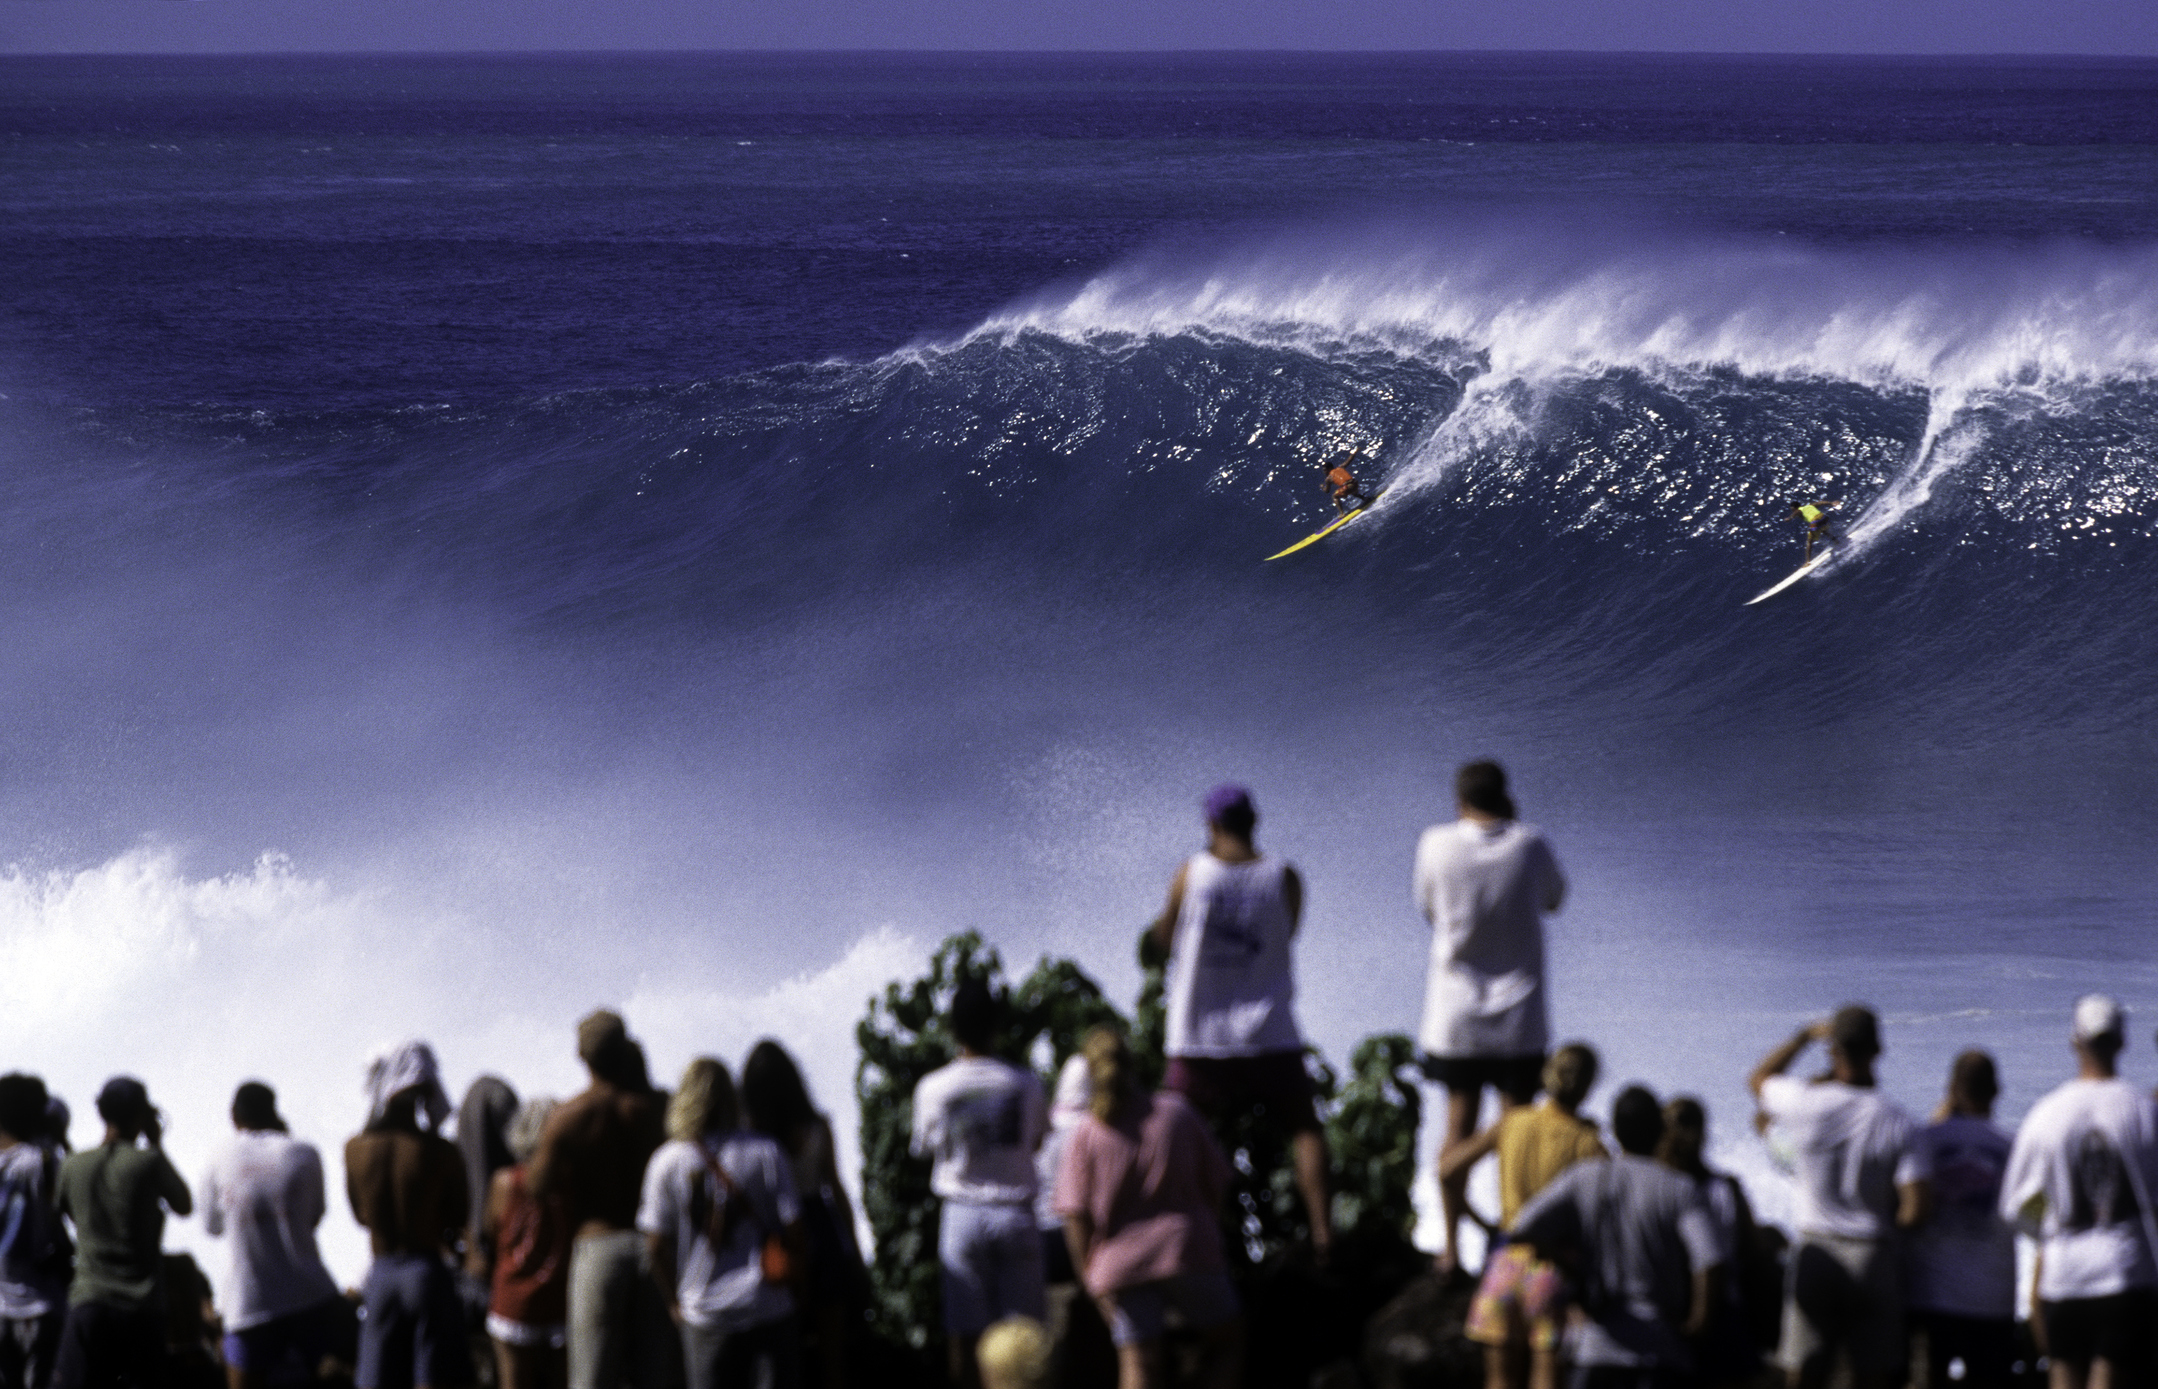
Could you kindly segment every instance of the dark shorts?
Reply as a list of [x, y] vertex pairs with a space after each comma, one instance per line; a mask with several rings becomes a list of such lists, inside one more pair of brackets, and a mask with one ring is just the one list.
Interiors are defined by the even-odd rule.
[[1045, 1284], [1050, 1285], [1077, 1282], [1077, 1274], [1070, 1257], [1069, 1246], [1064, 1229], [1059, 1227], [1053, 1229], [1045, 1228], [1041, 1230]]
[[85, 1389], [119, 1383], [138, 1389], [162, 1389], [169, 1379], [164, 1306], [121, 1308], [99, 1303], [83, 1303], [68, 1308], [53, 1380], [54, 1389]]
[[1302, 1051], [1281, 1051], [1252, 1056], [1228, 1057], [1177, 1056], [1168, 1058], [1162, 1087], [1182, 1094], [1203, 1111], [1214, 1112], [1240, 1102], [1253, 1103], [1281, 1121], [1292, 1133], [1319, 1128], [1310, 1077], [1305, 1070]]
[[[1981, 1389], [2008, 1385], [2017, 1349], [2016, 1327], [2013, 1319], [1983, 1319], [1920, 1310], [1913, 1318], [1924, 1331], [1930, 1385], [1941, 1386], [1959, 1383]], [[1953, 1361], [1962, 1361], [1963, 1374], [1952, 1377], [1948, 1369]]]
[[1424, 1053], [1420, 1059], [1421, 1070], [1427, 1079], [1454, 1092], [1479, 1093], [1486, 1085], [1492, 1088], [1515, 1104], [1529, 1104], [1541, 1089], [1545, 1055], [1540, 1053], [1511, 1056], [1480, 1056], [1442, 1057]]
[[65, 1310], [53, 1310], [35, 1318], [0, 1318], [0, 1389], [47, 1389], [52, 1376], [66, 1316]]
[[2105, 1297], [2041, 1303], [2049, 1357], [2083, 1366], [2101, 1357], [2110, 1363], [2115, 1383], [2140, 1384], [2153, 1356], [2153, 1321], [2158, 1318], [2158, 1292], [2143, 1287]]
[[406, 1254], [377, 1254], [365, 1280], [358, 1364], [354, 1379], [358, 1389], [409, 1389], [418, 1384], [440, 1389], [471, 1384], [475, 1378], [465, 1326], [464, 1310], [453, 1273], [438, 1257]]
[[313, 1382], [322, 1360], [338, 1348], [344, 1308], [342, 1298], [332, 1298], [318, 1305], [227, 1333], [222, 1342], [227, 1365], [263, 1376], [271, 1382]]

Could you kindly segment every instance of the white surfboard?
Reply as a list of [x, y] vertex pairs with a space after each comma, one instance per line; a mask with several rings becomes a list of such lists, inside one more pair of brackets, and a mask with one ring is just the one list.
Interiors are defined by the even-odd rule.
[[1832, 556], [1835, 549], [1829, 545], [1808, 562], [1780, 581], [1746, 602], [1747, 606], [1757, 604], [1784, 591], [1812, 573]]

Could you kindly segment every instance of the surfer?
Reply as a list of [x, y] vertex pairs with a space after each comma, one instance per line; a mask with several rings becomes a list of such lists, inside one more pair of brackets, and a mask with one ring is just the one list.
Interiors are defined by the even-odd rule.
[[1371, 499], [1363, 490], [1360, 483], [1349, 468], [1361, 455], [1360, 447], [1336, 461], [1326, 472], [1322, 484], [1330, 493], [1330, 500], [1337, 511], [1344, 511], [1344, 501], [1353, 499], [1356, 509], [1369, 505]]
[[1805, 561], [1811, 563], [1816, 537], [1827, 543], [1834, 543], [1837, 539], [1829, 528], [1826, 510], [1835, 508], [1839, 503], [1832, 501], [1821, 503], [1791, 501], [1790, 506], [1792, 516], [1805, 524]]

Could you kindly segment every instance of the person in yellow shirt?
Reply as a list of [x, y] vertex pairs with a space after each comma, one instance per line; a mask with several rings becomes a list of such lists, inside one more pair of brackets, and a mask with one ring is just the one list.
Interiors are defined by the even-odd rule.
[[1830, 530], [1826, 512], [1839, 504], [1834, 501], [1817, 503], [1792, 501], [1790, 505], [1792, 516], [1805, 524], [1805, 561], [1810, 563], [1813, 558], [1814, 545], [1817, 538], [1826, 543], [1835, 543], [1837, 539]]
[[[1487, 1154], [1498, 1153], [1500, 1218], [1496, 1227], [1470, 1209], [1470, 1217], [1502, 1238], [1522, 1208], [1555, 1177], [1578, 1161], [1609, 1157], [1595, 1124], [1577, 1113], [1595, 1083], [1599, 1066], [1596, 1052], [1582, 1043], [1570, 1043], [1556, 1050], [1541, 1076], [1546, 1096], [1541, 1104], [1506, 1109], [1498, 1121], [1446, 1155], [1439, 1170], [1442, 1183], [1464, 1174]], [[1467, 1319], [1467, 1337], [1485, 1347], [1486, 1389], [1559, 1389], [1558, 1346], [1564, 1319], [1565, 1290], [1559, 1270], [1524, 1244], [1493, 1247]]]

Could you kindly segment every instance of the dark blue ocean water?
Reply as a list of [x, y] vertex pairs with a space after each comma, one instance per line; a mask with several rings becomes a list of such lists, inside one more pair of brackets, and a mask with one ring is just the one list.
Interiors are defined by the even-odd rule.
[[[459, 1067], [498, 1063], [597, 997], [640, 999], [694, 1048], [700, 1016], [777, 1017], [836, 1092], [863, 978], [832, 961], [904, 959], [951, 928], [981, 927], [1019, 964], [1056, 949], [1130, 991], [1131, 949], [1215, 779], [1244, 778], [1314, 890], [1302, 1008], [1328, 1048], [1415, 1019], [1425, 934], [1407, 904], [1408, 849], [1462, 759], [1500, 755], [1577, 880], [1554, 944], [1560, 1026], [1603, 1043], [1613, 1072], [1702, 1090], [1729, 1121], [1743, 1070], [1804, 1011], [1869, 996], [1890, 1016], [1891, 1082], [1918, 1106], [1957, 1046], [1995, 1046], [2019, 1108], [2051, 1077], [2067, 1001], [2100, 982], [2158, 1007], [2158, 739], [2158, 62], [1430, 55], [0, 59], [0, 846], [16, 988], [0, 1037], [59, 1073], [164, 1050], [212, 1080], [257, 1061], [333, 1076], [363, 1042], [425, 1028]], [[1389, 493], [1373, 517], [1294, 561], [1258, 562], [1320, 520], [1319, 460], [1359, 445]], [[1796, 563], [1795, 496], [1840, 499], [1845, 555], [1774, 604], [1739, 604]], [[337, 1005], [266, 1029], [203, 1027], [269, 995]], [[105, 1048], [60, 1047], [60, 1017]]]

